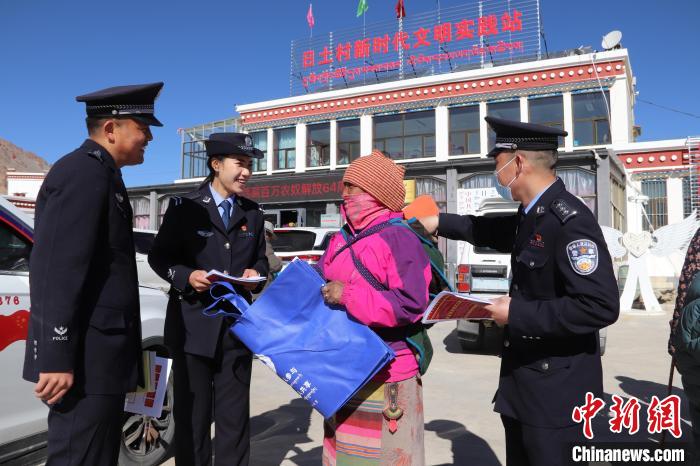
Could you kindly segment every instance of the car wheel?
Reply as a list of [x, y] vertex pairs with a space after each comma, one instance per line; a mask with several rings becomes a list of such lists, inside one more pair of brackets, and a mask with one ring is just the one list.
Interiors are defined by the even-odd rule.
[[122, 440], [120, 448], [119, 465], [159, 465], [168, 458], [173, 448], [175, 429], [175, 424], [173, 416], [173, 375], [171, 371], [169, 378], [162, 412], [160, 417], [154, 417], [131, 413], [124, 413], [122, 428]]

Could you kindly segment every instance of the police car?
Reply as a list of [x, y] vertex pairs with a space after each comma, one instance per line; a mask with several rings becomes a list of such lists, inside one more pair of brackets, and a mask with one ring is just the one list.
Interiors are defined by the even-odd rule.
[[[33, 242], [33, 220], [4, 198], [0, 197], [0, 374], [0, 464], [39, 464], [46, 458], [47, 407], [33, 395], [34, 384], [22, 379], [22, 370], [30, 308], [29, 285], [29, 258]], [[168, 449], [174, 439], [174, 423], [172, 417], [172, 375], [169, 381], [165, 403], [161, 416], [157, 418], [123, 413], [122, 442], [119, 463], [123, 465], [159, 465], [168, 455]], [[140, 286], [140, 298], [143, 341], [143, 348], [155, 351], [162, 356], [167, 356], [167, 351], [163, 343], [163, 332], [167, 297], [156, 282], [149, 286]]]

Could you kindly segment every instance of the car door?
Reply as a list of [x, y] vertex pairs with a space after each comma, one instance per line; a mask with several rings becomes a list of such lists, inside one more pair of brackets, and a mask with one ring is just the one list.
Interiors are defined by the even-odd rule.
[[34, 396], [34, 384], [22, 380], [22, 372], [30, 307], [29, 286], [29, 258], [32, 246], [32, 227], [20, 219], [21, 213], [12, 212], [12, 206], [0, 202], [0, 375], [0, 433], [0, 446], [47, 430], [47, 407]]

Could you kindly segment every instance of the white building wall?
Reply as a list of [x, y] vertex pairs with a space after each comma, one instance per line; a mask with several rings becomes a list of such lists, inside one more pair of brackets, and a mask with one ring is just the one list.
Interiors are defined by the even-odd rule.
[[300, 123], [296, 125], [296, 151], [295, 172], [302, 173], [306, 171], [306, 153], [307, 131], [306, 124]]
[[[44, 173], [40, 174], [43, 178], [39, 179], [28, 179], [14, 178], [12, 172], [9, 172], [7, 179], [7, 191], [8, 195], [13, 196], [13, 195], [25, 197], [29, 199], [36, 199], [43, 180]], [[35, 173], [31, 173], [32, 176], [40, 175]]]
[[373, 144], [373, 122], [372, 115], [363, 115], [360, 117], [361, 149], [361, 155], [367, 155], [371, 153]]
[[436, 144], [436, 157], [437, 161], [447, 161], [449, 157], [449, 110], [447, 106], [440, 105], [435, 108]]
[[630, 96], [628, 90], [628, 79], [624, 76], [618, 76], [609, 91], [610, 100], [609, 104], [611, 113], [610, 124], [611, 136], [613, 144], [623, 144], [632, 142], [631, 136], [632, 132], [630, 121], [631, 117]]

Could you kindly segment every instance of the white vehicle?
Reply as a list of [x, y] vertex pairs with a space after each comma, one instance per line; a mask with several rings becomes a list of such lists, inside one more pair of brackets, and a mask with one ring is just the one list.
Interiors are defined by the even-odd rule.
[[275, 253], [282, 261], [284, 268], [296, 257], [311, 264], [317, 263], [325, 250], [331, 238], [338, 230], [337, 228], [297, 227], [288, 227], [286, 228], [276, 228], [274, 230], [276, 237], [272, 242], [272, 246]]
[[[503, 253], [487, 247], [478, 247], [464, 241], [463, 250], [456, 271], [455, 287], [457, 292], [476, 294], [488, 297], [508, 294], [511, 276], [510, 265], [510, 253]], [[491, 320], [479, 321], [457, 320], [457, 333], [460, 345], [466, 351], [483, 349], [487, 337], [487, 332], [500, 334], [501, 330]], [[485, 198], [480, 204], [474, 215], [478, 216], [493, 217], [511, 215], [517, 212], [520, 203], [499, 198]]]
[[[455, 286], [457, 292], [476, 294], [485, 297], [508, 295], [512, 276], [510, 258], [510, 253], [505, 253], [486, 247], [478, 247], [465, 242], [461, 260], [457, 267]], [[495, 337], [499, 342], [502, 331], [492, 320], [469, 321], [465, 320], [457, 320], [457, 334], [461, 347], [467, 351], [480, 350], [484, 348], [487, 342]], [[500, 198], [484, 198], [475, 214], [476, 216], [493, 217], [512, 215], [516, 213], [521, 203]], [[605, 352], [607, 329], [603, 328], [599, 332], [601, 355]]]
[[[0, 380], [0, 464], [40, 464], [46, 455], [47, 407], [33, 395], [34, 384], [21, 379], [30, 306], [29, 285], [29, 258], [33, 242], [33, 220], [0, 196], [0, 371], [3, 375]], [[122, 431], [122, 442], [119, 463], [123, 465], [159, 465], [167, 456], [174, 437], [174, 423], [172, 417], [172, 374], [161, 418], [153, 418], [125, 413]], [[162, 356], [167, 356], [168, 352], [163, 343], [163, 331], [167, 300], [165, 293], [157, 287], [140, 286], [140, 296], [143, 348], [155, 351]]]

